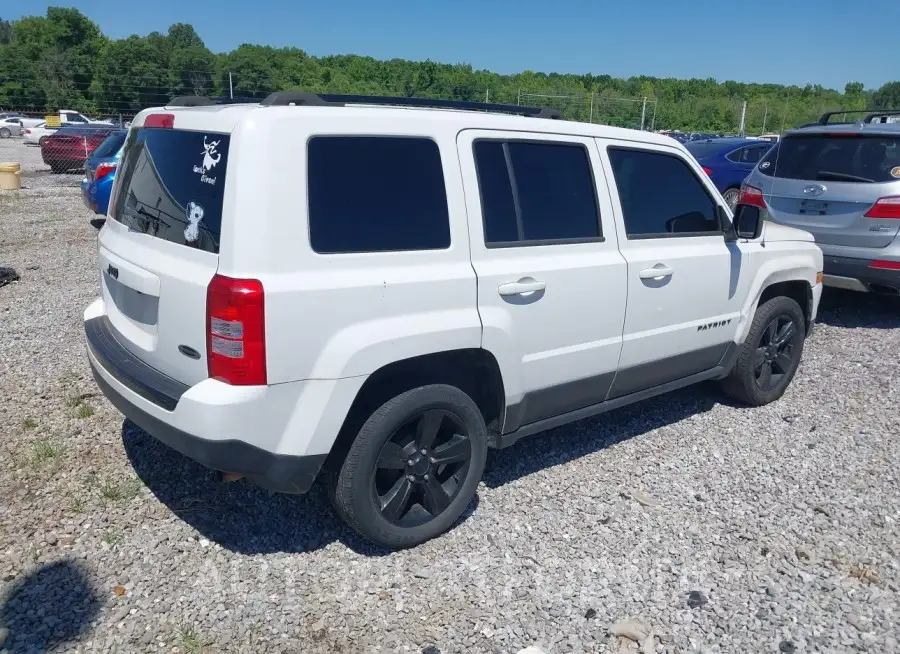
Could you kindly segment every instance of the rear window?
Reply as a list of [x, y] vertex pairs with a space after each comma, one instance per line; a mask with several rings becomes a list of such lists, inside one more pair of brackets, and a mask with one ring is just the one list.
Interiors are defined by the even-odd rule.
[[326, 254], [444, 249], [450, 246], [449, 214], [441, 159], [437, 144], [430, 139], [413, 137], [353, 136], [317, 136], [308, 141], [308, 202], [310, 243], [315, 252]]
[[168, 129], [140, 128], [131, 132], [126, 143], [111, 214], [114, 219], [134, 230], [183, 245], [215, 253], [219, 251], [224, 186], [230, 138], [225, 134]]
[[760, 162], [758, 169], [763, 174], [780, 178], [821, 181], [861, 183], [880, 183], [900, 180], [900, 138], [880, 135], [864, 135], [847, 133], [849, 135], [809, 134], [798, 134], [783, 138]]
[[124, 143], [128, 132], [123, 131], [109, 135], [94, 151], [92, 156], [101, 157], [111, 157], [115, 155]]

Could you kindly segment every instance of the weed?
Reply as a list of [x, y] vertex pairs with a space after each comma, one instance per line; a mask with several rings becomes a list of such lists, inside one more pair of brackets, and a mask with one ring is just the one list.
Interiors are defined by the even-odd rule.
[[76, 513], [83, 513], [86, 507], [86, 501], [83, 496], [78, 496], [73, 498], [70, 504], [71, 510]]
[[120, 532], [115, 531], [111, 530], [106, 532], [102, 537], [102, 541], [111, 547], [115, 545], [121, 541], [123, 536]]
[[180, 647], [186, 652], [190, 654], [194, 654], [202, 652], [210, 643], [203, 636], [203, 635], [192, 627], [184, 627], [178, 630], [177, 634]]
[[60, 458], [65, 451], [65, 446], [61, 443], [57, 441], [45, 439], [41, 439], [34, 442], [32, 446], [32, 461], [35, 466], [39, 466], [44, 463], [50, 461], [54, 461]]
[[23, 429], [27, 430], [31, 430], [37, 427], [37, 422], [30, 417], [27, 417], [23, 420], [22, 425]]
[[137, 497], [143, 487], [143, 483], [138, 479], [132, 479], [127, 482], [119, 482], [112, 480], [101, 483], [99, 487], [101, 496], [108, 501], [130, 501]]
[[93, 408], [90, 404], [84, 403], [77, 406], [76, 413], [77, 417], [81, 419], [85, 419], [90, 417], [95, 413]]

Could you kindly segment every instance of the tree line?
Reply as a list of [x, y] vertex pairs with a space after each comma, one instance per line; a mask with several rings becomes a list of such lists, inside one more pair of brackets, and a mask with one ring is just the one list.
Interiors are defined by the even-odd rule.
[[50, 7], [44, 16], [31, 16], [13, 21], [0, 20], [0, 108], [40, 112], [69, 107], [91, 115], [133, 114], [146, 107], [160, 105], [174, 95], [201, 95], [261, 98], [273, 91], [284, 90], [423, 97], [556, 106], [567, 118], [636, 127], [643, 112], [646, 126], [690, 131], [733, 132], [738, 128], [743, 101], [747, 101], [746, 132], [776, 131], [815, 120], [824, 110], [900, 107], [900, 82], [890, 82], [876, 90], [868, 90], [859, 82], [848, 82], [842, 92], [818, 85], [796, 86], [637, 76], [624, 79], [607, 75], [525, 72], [508, 75], [473, 69], [471, 65], [397, 59], [381, 60], [357, 55], [311, 56], [301, 49], [244, 44], [227, 53], [212, 53], [190, 24], [173, 24], [165, 34], [157, 32], [114, 40], [104, 36], [98, 26], [75, 8]]

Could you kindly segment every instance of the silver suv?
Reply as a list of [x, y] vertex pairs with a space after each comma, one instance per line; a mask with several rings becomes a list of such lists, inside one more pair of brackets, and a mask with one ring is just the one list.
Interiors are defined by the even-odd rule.
[[742, 186], [741, 201], [767, 210], [769, 220], [810, 231], [824, 254], [824, 284], [857, 291], [900, 294], [900, 128], [900, 124], [886, 121], [900, 111], [886, 110], [871, 114], [854, 123], [834, 123], [829, 120], [840, 112], [826, 113], [818, 123], [789, 131], [751, 172]]

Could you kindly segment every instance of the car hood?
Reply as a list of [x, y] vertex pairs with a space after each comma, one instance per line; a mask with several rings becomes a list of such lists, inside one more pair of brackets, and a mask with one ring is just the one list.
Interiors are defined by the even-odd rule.
[[815, 242], [815, 238], [810, 232], [796, 228], [783, 225], [773, 222], [767, 220], [764, 225], [763, 240], [771, 242], [799, 241], [806, 242]]

